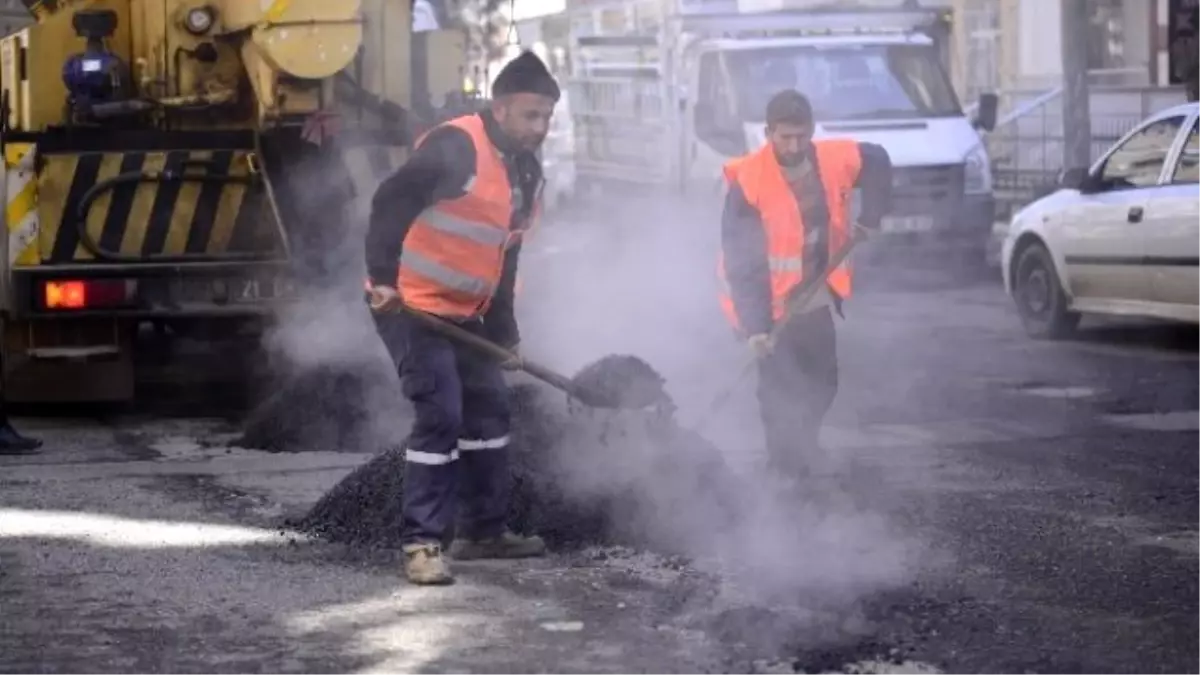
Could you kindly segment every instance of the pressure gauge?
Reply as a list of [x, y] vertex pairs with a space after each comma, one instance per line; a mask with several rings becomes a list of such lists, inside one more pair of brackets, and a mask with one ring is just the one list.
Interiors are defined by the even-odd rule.
[[210, 6], [207, 5], [190, 9], [185, 16], [184, 25], [187, 31], [194, 35], [202, 35], [208, 32], [212, 27], [215, 22], [215, 10]]

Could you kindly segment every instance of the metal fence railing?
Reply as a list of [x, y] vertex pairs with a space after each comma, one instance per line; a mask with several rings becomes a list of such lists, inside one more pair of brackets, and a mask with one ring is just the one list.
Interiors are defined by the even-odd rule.
[[[1004, 93], [1006, 112], [986, 141], [992, 162], [999, 218], [1006, 219], [1015, 211], [1052, 187], [1062, 169], [1065, 138], [1061, 100], [1062, 87], [1046, 91], [1017, 91]], [[1094, 161], [1145, 117], [1164, 108], [1187, 101], [1182, 87], [1162, 87], [1095, 85], [1091, 89], [1089, 98], [1091, 127], [1090, 158]]]

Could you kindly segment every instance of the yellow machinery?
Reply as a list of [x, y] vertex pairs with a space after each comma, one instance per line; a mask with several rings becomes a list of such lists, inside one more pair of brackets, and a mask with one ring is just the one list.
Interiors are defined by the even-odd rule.
[[5, 397], [17, 401], [125, 401], [133, 396], [133, 343], [139, 325], [149, 321], [173, 331], [202, 334], [259, 327], [278, 305], [324, 279], [324, 254], [343, 240], [378, 181], [404, 158], [412, 124], [408, 111], [433, 108], [430, 98], [462, 88], [465, 44], [456, 32], [411, 33], [411, 0], [24, 0], [36, 23], [0, 41], [0, 129], [7, 203], [0, 292], [3, 329], [2, 356]]

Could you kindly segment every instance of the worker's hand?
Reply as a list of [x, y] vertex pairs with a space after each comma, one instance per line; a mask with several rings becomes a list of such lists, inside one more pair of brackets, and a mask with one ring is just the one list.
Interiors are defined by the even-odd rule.
[[369, 304], [372, 310], [376, 312], [391, 312], [395, 311], [401, 307], [402, 302], [397, 289], [389, 286], [378, 285], [371, 288]]
[[506, 370], [520, 370], [523, 364], [519, 349], [519, 344], [515, 344], [508, 348], [513, 355], [514, 356], [501, 362], [500, 367]]
[[756, 359], [763, 359], [772, 353], [774, 346], [774, 341], [771, 335], [767, 333], [754, 334], [748, 338], [747, 342]]

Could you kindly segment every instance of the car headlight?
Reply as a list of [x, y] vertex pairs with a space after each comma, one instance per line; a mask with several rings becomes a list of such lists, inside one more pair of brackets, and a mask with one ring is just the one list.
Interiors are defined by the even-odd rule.
[[992, 189], [992, 177], [990, 163], [986, 150], [983, 145], [978, 145], [968, 153], [965, 159], [965, 176], [964, 191], [968, 194], [990, 193]]

